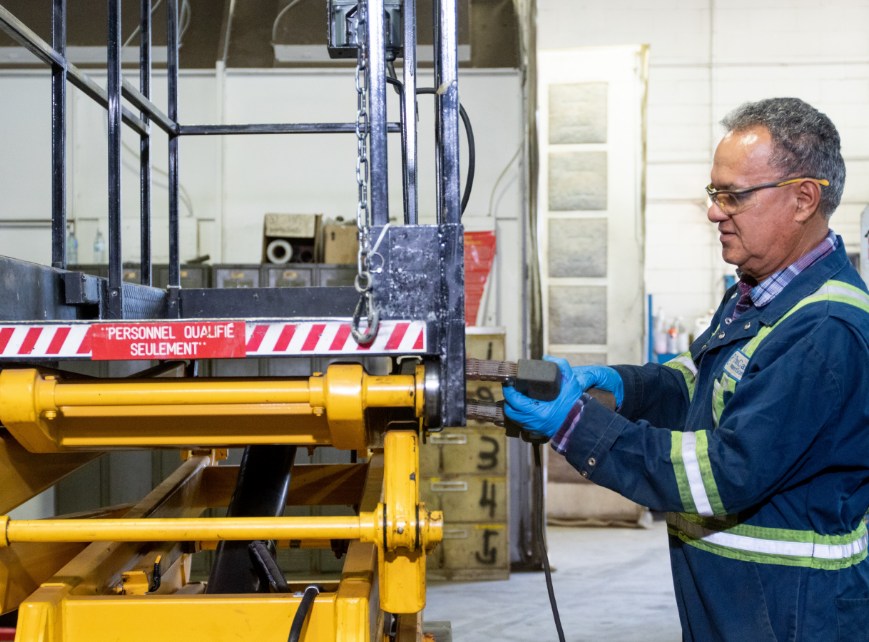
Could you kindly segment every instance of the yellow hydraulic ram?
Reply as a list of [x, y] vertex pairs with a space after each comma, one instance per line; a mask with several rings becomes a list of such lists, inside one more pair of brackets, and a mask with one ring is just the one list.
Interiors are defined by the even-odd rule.
[[365, 428], [365, 413], [368, 408], [408, 408], [417, 419], [424, 415], [424, 368], [420, 365], [412, 375], [372, 376], [357, 364], [332, 364], [325, 373], [298, 379], [199, 379], [87, 380], [65, 381], [34, 369], [7, 369], [0, 371], [0, 421], [25, 448], [32, 452], [45, 453], [82, 449], [170, 447], [215, 447], [259, 444], [330, 445], [343, 449], [364, 449], [376, 444], [380, 436]]

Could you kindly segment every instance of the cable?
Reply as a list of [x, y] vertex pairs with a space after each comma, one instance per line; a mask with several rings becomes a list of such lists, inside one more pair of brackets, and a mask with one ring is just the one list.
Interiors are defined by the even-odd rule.
[[[464, 107], [459, 103], [459, 113], [465, 130], [468, 149], [468, 168], [461, 203], [461, 214], [464, 214], [466, 208], [471, 194], [475, 173], [475, 141], [472, 127], [470, 119]], [[399, 92], [403, 94], [403, 83], [396, 78], [387, 76], [387, 82], [395, 86]], [[433, 88], [416, 88], [417, 95], [424, 94], [434, 95], [438, 92]]]
[[[137, 25], [133, 32], [130, 35], [123, 43], [122, 48], [128, 46], [133, 39], [140, 31], [142, 25]], [[151, 14], [153, 14], [159, 6], [163, 0], [157, 0], [153, 6], [152, 5]]]
[[299, 642], [302, 630], [309, 614], [311, 605], [316, 597], [320, 592], [318, 587], [311, 585], [306, 588], [303, 595], [294, 617], [287, 642]]
[[300, 2], [300, 0], [291, 0], [285, 7], [278, 12], [272, 26], [272, 32], [271, 43], [274, 44], [276, 43], [276, 37], [277, 27], [280, 20], [289, 10]]
[[494, 183], [490, 196], [487, 211], [487, 216], [493, 216], [493, 210], [496, 191], [501, 182], [514, 162], [519, 156], [523, 149], [524, 145], [520, 144], [516, 151], [509, 161], [506, 164]]
[[[180, 45], [184, 35], [192, 22], [192, 8], [188, 0], [182, 0], [180, 15], [180, 26], [178, 40]], [[131, 34], [123, 43], [122, 48], [127, 47], [135, 37], [141, 31], [141, 25], [137, 25]], [[157, 0], [152, 7], [151, 12], [152, 16], [163, 0]]]
[[188, 0], [182, 0], [182, 3], [180, 13], [180, 25], [178, 37], [178, 44], [181, 48], [184, 35], [192, 22], [192, 8]]
[[565, 637], [558, 611], [551, 574], [545, 537], [545, 517], [543, 487], [543, 470], [540, 447], [540, 443], [531, 443], [534, 455], [535, 471], [537, 485], [536, 492], [536, 503], [539, 509], [538, 519], [536, 522], [540, 547], [540, 553], [544, 567], [547, 590], [554, 620], [558, 635], [559, 642], [565, 642]]

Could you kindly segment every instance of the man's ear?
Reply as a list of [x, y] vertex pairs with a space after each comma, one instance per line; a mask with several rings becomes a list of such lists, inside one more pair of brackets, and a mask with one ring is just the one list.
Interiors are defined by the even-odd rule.
[[797, 221], [804, 222], [810, 218], [818, 209], [820, 201], [822, 187], [815, 182], [806, 180], [799, 183], [797, 194], [797, 211], [795, 216]]

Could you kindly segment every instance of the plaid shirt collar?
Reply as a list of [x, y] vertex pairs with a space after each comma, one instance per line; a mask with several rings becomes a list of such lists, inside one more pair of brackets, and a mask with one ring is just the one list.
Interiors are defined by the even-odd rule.
[[767, 305], [800, 273], [818, 261], [832, 253], [839, 243], [836, 235], [831, 229], [824, 240], [813, 249], [782, 270], [773, 274], [749, 290], [751, 301], [756, 308], [761, 308]]

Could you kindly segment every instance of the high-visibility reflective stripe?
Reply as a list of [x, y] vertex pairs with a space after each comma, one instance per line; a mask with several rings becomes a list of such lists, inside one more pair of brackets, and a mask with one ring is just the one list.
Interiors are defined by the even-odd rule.
[[686, 352], [679, 355], [668, 361], [665, 365], [672, 367], [678, 364], [684, 367], [693, 376], [697, 376], [697, 367], [689, 353]]
[[[835, 302], [850, 305], [869, 313], [869, 294], [852, 285], [840, 281], [830, 280], [813, 293], [799, 301], [789, 310], [772, 326], [764, 326], [758, 332], [746, 345], [741, 348], [741, 352], [750, 359], [761, 343], [776, 327], [797, 311], [810, 304], [824, 302]], [[712, 409], [714, 424], [718, 425], [725, 404], [724, 397], [725, 392], [733, 392], [736, 384], [741, 378], [741, 374], [729, 373], [724, 373], [720, 380], [716, 380], [712, 401]]]
[[844, 282], [831, 280], [826, 285], [833, 300], [848, 303], [869, 312], [869, 294], [855, 286]]
[[677, 371], [683, 376], [689, 393], [689, 400], [693, 399], [695, 388], [697, 368], [691, 356], [690, 352], [685, 352], [666, 362], [664, 365]]
[[685, 432], [682, 438], [682, 459], [697, 514], [708, 516], [712, 516], [712, 509], [705, 490], [698, 460], [696, 446], [696, 433], [690, 432]]
[[715, 479], [713, 474], [711, 461], [709, 456], [708, 441], [709, 432], [705, 430], [700, 430], [695, 433], [697, 442], [696, 449], [696, 453], [701, 479], [706, 497], [707, 497], [712, 515], [720, 515], [725, 514], [725, 509], [721, 500]]
[[705, 516], [723, 514], [724, 510], [713, 474], [708, 452], [708, 431], [686, 432], [673, 431], [672, 435], [671, 458], [676, 474], [680, 494], [685, 510]]
[[[726, 519], [707, 520], [691, 515], [669, 513], [667, 517], [669, 533], [687, 544], [725, 557], [755, 562], [825, 569], [838, 569], [853, 565], [866, 558], [869, 541], [865, 523], [850, 534], [834, 536], [822, 535], [809, 531], [767, 528], [736, 523], [728, 524]], [[715, 527], [724, 524], [724, 529]]]
[[751, 357], [761, 342], [771, 331], [797, 311], [810, 304], [821, 302], [836, 302], [854, 306], [869, 313], [869, 295], [858, 288], [843, 282], [830, 280], [814, 293], [803, 299], [796, 304], [772, 326], [763, 327], [755, 337], [744, 347], [743, 351], [747, 356]]
[[671, 450], [670, 454], [671, 464], [673, 468], [683, 508], [687, 512], [696, 512], [696, 509], [685, 467], [683, 460], [683, 439], [685, 435], [692, 435], [693, 433], [684, 433], [680, 431], [673, 431], [671, 434]]
[[[671, 448], [671, 458], [681, 499], [686, 512], [704, 516], [721, 515], [726, 512], [719, 495], [708, 456], [707, 434], [705, 430], [695, 433], [673, 433]], [[813, 293], [799, 301], [773, 325], [761, 327], [756, 335], [730, 357], [740, 357], [734, 362], [729, 361], [720, 377], [714, 381], [711, 401], [714, 426], [718, 426], [726, 404], [726, 397], [734, 393], [754, 353], [762, 342], [776, 327], [802, 308], [815, 303], [832, 302], [850, 305], [869, 313], [869, 294], [854, 286], [840, 281], [830, 280]], [[719, 537], [708, 539], [700, 538], [710, 546], [719, 546]], [[813, 556], [823, 558], [823, 544]], [[860, 554], [866, 556], [865, 536]], [[672, 366], [678, 369], [687, 368], [687, 363]], [[817, 542], [813, 540], [812, 545], [817, 547]], [[753, 552], [762, 555], [762, 550]]]

